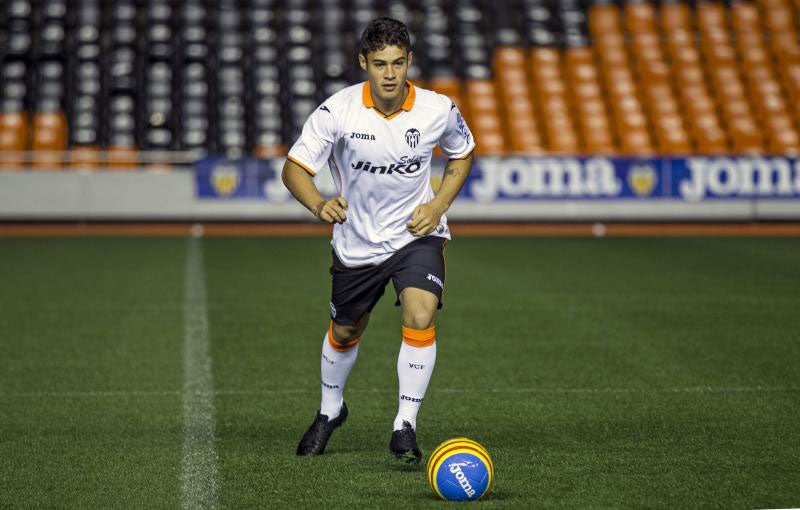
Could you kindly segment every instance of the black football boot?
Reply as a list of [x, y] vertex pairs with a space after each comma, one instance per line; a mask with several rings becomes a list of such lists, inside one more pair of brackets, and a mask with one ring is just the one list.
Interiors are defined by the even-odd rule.
[[393, 455], [400, 460], [407, 463], [412, 463], [419, 464], [422, 458], [422, 453], [417, 444], [415, 431], [409, 422], [403, 421], [401, 430], [397, 430], [392, 433], [389, 448]]
[[314, 456], [323, 454], [329, 439], [333, 431], [344, 423], [348, 415], [348, 410], [346, 405], [343, 401], [342, 407], [338, 416], [332, 420], [329, 420], [327, 415], [323, 415], [318, 411], [313, 422], [305, 433], [300, 442], [296, 452], [298, 456]]

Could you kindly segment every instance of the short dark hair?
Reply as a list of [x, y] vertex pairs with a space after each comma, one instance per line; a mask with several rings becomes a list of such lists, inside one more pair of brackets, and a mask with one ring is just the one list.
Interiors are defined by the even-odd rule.
[[371, 21], [363, 31], [361, 35], [360, 46], [360, 53], [366, 58], [368, 53], [381, 50], [387, 46], [396, 46], [406, 50], [407, 52], [411, 52], [411, 46], [410, 37], [406, 25], [400, 21], [387, 17], [381, 17]]

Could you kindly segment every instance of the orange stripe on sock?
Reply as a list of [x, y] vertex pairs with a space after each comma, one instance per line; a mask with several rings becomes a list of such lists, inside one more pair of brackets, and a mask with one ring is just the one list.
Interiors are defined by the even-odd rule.
[[418, 329], [410, 328], [403, 326], [402, 330], [403, 332], [403, 341], [408, 344], [414, 347], [426, 347], [432, 345], [435, 341], [435, 326], [431, 326], [430, 328], [422, 330]]
[[328, 335], [328, 340], [331, 347], [335, 350], [340, 352], [344, 352], [348, 351], [357, 345], [360, 341], [360, 337], [354, 339], [346, 343], [342, 344], [334, 340], [332, 328], [334, 323], [331, 321], [329, 326]]

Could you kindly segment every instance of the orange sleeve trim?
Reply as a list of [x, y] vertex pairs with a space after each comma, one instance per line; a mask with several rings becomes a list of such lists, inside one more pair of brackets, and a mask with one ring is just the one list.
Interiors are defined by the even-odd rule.
[[315, 177], [316, 173], [306, 165], [302, 163], [296, 159], [290, 156], [287, 156], [287, 159], [298, 165], [311, 175]]
[[408, 344], [414, 347], [426, 347], [432, 345], [435, 341], [435, 326], [431, 326], [430, 328], [422, 330], [418, 329], [410, 328], [403, 326], [402, 330], [403, 334], [403, 341]]
[[328, 335], [328, 341], [330, 346], [335, 350], [341, 352], [345, 352], [350, 350], [357, 345], [360, 341], [360, 337], [354, 339], [344, 344], [339, 343], [334, 340], [332, 330], [333, 322], [331, 321], [329, 326]]

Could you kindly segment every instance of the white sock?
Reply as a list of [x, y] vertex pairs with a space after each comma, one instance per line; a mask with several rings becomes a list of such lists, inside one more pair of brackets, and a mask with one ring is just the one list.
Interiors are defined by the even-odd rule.
[[426, 392], [435, 365], [436, 353], [435, 331], [434, 327], [424, 330], [417, 330], [403, 327], [403, 339], [398, 358], [397, 368], [399, 384], [399, 398], [398, 413], [394, 421], [393, 430], [401, 430], [404, 421], [409, 422], [414, 429], [416, 429], [416, 420], [419, 409]]
[[330, 328], [323, 340], [321, 359], [321, 396], [320, 413], [328, 416], [329, 420], [336, 418], [339, 414], [343, 403], [343, 392], [347, 378], [356, 360], [359, 348], [359, 339], [353, 340], [344, 346], [334, 342], [332, 338], [332, 332]]

